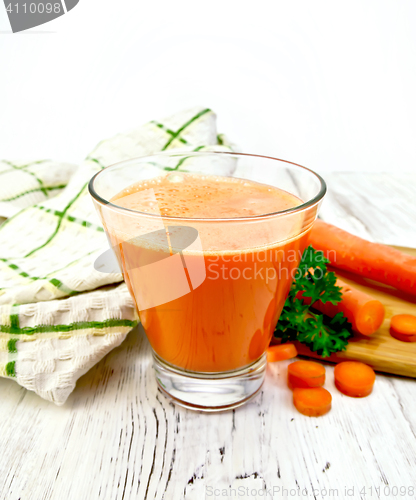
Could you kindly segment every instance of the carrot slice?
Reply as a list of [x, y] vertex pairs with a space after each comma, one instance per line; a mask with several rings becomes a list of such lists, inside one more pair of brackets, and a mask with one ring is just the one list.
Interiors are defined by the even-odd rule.
[[288, 367], [288, 385], [290, 389], [299, 388], [321, 387], [325, 381], [325, 367], [317, 362], [303, 360], [291, 363]]
[[375, 379], [375, 372], [371, 367], [361, 362], [355, 361], [347, 361], [337, 364], [334, 370], [335, 384], [338, 390], [344, 394], [351, 397], [364, 397], [369, 395], [372, 391]]
[[298, 353], [294, 344], [288, 343], [278, 345], [270, 346], [267, 350], [267, 362], [273, 362], [290, 359], [291, 358], [296, 357]]
[[[324, 304], [320, 301], [314, 302], [313, 307], [328, 316], [333, 317], [341, 311], [351, 323], [354, 330], [364, 335], [370, 335], [377, 331], [383, 323], [385, 314], [385, 309], [383, 304], [366, 293], [355, 288], [339, 279], [338, 278], [335, 284], [341, 288], [342, 297], [340, 302], [335, 305], [329, 302]], [[296, 296], [303, 299], [304, 303], [310, 303], [310, 298], [302, 298], [302, 293]]]
[[401, 341], [408, 342], [416, 342], [416, 316], [408, 314], [399, 314], [401, 315], [396, 315], [391, 318], [390, 329], [390, 334], [395, 338]]
[[331, 408], [332, 398], [331, 394], [325, 389], [321, 387], [316, 387], [314, 388], [295, 388], [293, 392], [293, 401], [297, 410], [304, 415], [312, 417], [313, 416], [321, 416], [329, 412]]
[[412, 256], [381, 244], [373, 243], [353, 235], [333, 225], [317, 220], [312, 227], [309, 238], [310, 243], [316, 250], [321, 250], [334, 266], [392, 286], [408, 293], [416, 295], [416, 259]]

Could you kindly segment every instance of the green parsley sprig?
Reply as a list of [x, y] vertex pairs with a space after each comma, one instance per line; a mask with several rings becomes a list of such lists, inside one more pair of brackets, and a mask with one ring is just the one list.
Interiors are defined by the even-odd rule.
[[[345, 350], [349, 339], [352, 335], [352, 326], [341, 312], [330, 318], [311, 310], [315, 301], [320, 300], [324, 303], [329, 302], [336, 304], [341, 301], [341, 288], [336, 285], [336, 275], [332, 272], [328, 271], [326, 266], [329, 262], [322, 253], [309, 246], [303, 254], [296, 277], [293, 283], [276, 327], [274, 335], [283, 342], [298, 340], [323, 357], [327, 357], [334, 352]], [[303, 297], [312, 299], [309, 306], [299, 297], [301, 291]]]

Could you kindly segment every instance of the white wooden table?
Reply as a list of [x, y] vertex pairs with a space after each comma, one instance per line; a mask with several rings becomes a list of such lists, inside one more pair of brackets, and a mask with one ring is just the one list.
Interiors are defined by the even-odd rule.
[[[269, 365], [263, 390], [255, 400], [237, 410], [216, 414], [203, 414], [176, 407], [158, 392], [151, 364], [150, 348], [141, 329], [136, 327], [122, 344], [79, 380], [76, 389], [63, 407], [57, 407], [20, 387], [12, 380], [0, 378], [0, 499], [15, 500], [76, 500], [181, 499], [276, 498], [377, 499], [416, 499], [416, 380], [378, 374], [372, 396], [362, 399], [347, 398], [334, 389], [332, 365], [328, 365], [326, 387], [333, 394], [333, 410], [322, 418], [307, 418], [298, 413], [292, 405], [292, 395], [286, 386], [286, 362]], [[400, 200], [410, 192], [407, 202], [412, 204], [405, 213], [390, 211], [380, 226], [372, 225], [368, 205], [360, 207], [365, 218], [359, 226], [359, 210], [352, 214], [340, 205], [335, 213], [330, 200], [322, 212], [328, 220], [337, 217], [340, 224], [353, 225], [386, 242], [411, 246], [415, 233], [415, 223], [402, 233], [400, 241], [388, 241], [388, 234], [396, 234], [398, 217], [403, 223], [416, 209], [413, 199], [416, 183], [411, 176], [399, 193]], [[328, 180], [336, 199], [346, 189], [347, 181], [343, 176]], [[351, 183], [350, 195], [360, 199], [359, 184], [369, 182], [364, 177]]]

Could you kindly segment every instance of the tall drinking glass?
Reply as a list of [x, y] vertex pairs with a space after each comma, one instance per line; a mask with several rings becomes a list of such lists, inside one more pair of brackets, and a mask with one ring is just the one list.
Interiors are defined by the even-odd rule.
[[[177, 403], [189, 408], [207, 411], [216, 411], [237, 407], [252, 398], [260, 389], [265, 375], [267, 349], [326, 189], [323, 179], [311, 170], [287, 161], [261, 156], [222, 152], [168, 152], [122, 162], [103, 169], [90, 180], [89, 190], [130, 292], [135, 302], [143, 326], [153, 350], [155, 372], [159, 388]], [[270, 196], [279, 202], [277, 211], [267, 201]]]

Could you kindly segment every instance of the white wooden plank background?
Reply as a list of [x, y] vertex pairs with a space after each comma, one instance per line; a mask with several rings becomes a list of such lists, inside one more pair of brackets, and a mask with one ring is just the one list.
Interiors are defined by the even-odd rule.
[[[258, 398], [240, 409], [219, 414], [203, 414], [186, 410], [169, 403], [158, 391], [152, 370], [150, 348], [141, 329], [137, 328], [130, 333], [126, 341], [80, 379], [74, 392], [63, 407], [57, 407], [20, 387], [12, 380], [0, 378], [0, 499], [15, 500], [85, 500], [171, 499], [278, 498], [359, 498], [416, 499], [416, 380], [378, 374], [373, 394], [369, 398], [355, 399], [341, 395], [334, 387], [332, 366], [328, 365], [326, 387], [333, 394], [333, 409], [325, 417], [306, 418], [295, 410], [291, 400], [292, 394], [286, 387], [286, 362], [269, 365], [265, 384]], [[335, 217], [329, 202], [322, 212], [327, 220]], [[359, 212], [339, 219], [344, 228]], [[391, 225], [401, 213], [397, 211], [384, 219]], [[414, 229], [414, 225], [402, 236], [407, 242]], [[373, 237], [378, 235], [376, 225], [371, 227]], [[337, 188], [336, 180], [330, 179], [334, 192]], [[396, 244], [406, 244], [403, 239]]]

